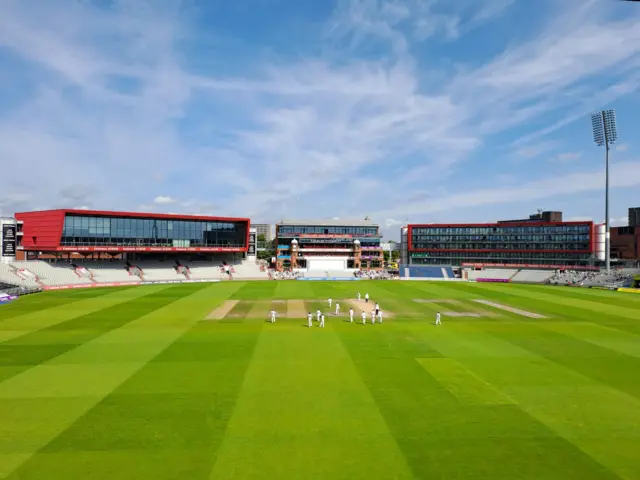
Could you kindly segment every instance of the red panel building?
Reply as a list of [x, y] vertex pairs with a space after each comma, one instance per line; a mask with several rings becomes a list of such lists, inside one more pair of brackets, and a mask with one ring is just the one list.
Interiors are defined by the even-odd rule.
[[518, 221], [509, 221], [486, 224], [414, 224], [407, 227], [408, 258], [411, 265], [452, 265], [457, 266], [473, 264], [520, 265], [588, 266], [594, 264], [596, 249], [596, 231], [592, 221], [572, 222]]
[[142, 255], [181, 253], [202, 256], [223, 252], [242, 254], [247, 252], [249, 240], [250, 220], [246, 218], [237, 218], [168, 214], [64, 209], [15, 213], [18, 227], [17, 259], [41, 256], [64, 258], [81, 255], [82, 256], [135, 254]]
[[628, 226], [626, 227], [615, 227], [611, 229], [611, 250], [612, 258], [620, 260], [631, 260], [640, 261], [640, 226]]

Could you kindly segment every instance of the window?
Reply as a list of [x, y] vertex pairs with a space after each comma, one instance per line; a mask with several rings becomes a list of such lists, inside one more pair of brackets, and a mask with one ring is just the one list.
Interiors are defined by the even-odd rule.
[[112, 218], [106, 217], [70, 216], [65, 217], [61, 242], [62, 245], [86, 246], [94, 245], [133, 246], [137, 245], [146, 246], [172, 246], [176, 240], [181, 246], [244, 246], [246, 241], [246, 223], [212, 222], [204, 222], [193, 220], [160, 220], [116, 217]]

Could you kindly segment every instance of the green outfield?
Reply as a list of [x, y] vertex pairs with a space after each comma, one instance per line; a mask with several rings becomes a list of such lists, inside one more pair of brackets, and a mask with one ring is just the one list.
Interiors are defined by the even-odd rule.
[[[0, 308], [0, 478], [19, 480], [270, 479], [501, 479], [518, 480], [640, 478], [640, 295], [557, 287], [441, 282], [232, 282], [213, 284], [189, 284], [50, 292], [24, 297]], [[358, 289], [380, 303], [384, 316], [383, 324], [348, 323], [345, 311], [362, 306], [354, 300]], [[304, 312], [320, 308], [327, 312], [325, 328], [308, 328]], [[342, 316], [330, 315], [325, 302], [330, 297], [342, 303]], [[279, 312], [276, 324], [266, 323], [270, 309]], [[437, 311], [442, 312], [443, 325], [433, 325]]]

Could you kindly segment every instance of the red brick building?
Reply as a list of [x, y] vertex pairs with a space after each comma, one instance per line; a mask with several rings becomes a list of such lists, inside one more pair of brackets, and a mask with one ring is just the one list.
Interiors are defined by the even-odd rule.
[[617, 227], [611, 228], [611, 255], [613, 259], [628, 260], [640, 260], [640, 227], [629, 226], [625, 227]]

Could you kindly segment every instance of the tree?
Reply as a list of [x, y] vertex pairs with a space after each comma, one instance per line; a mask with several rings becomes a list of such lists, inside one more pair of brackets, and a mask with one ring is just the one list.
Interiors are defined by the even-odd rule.
[[264, 234], [260, 234], [258, 235], [257, 236], [257, 241], [260, 242], [266, 242], [266, 236]]

